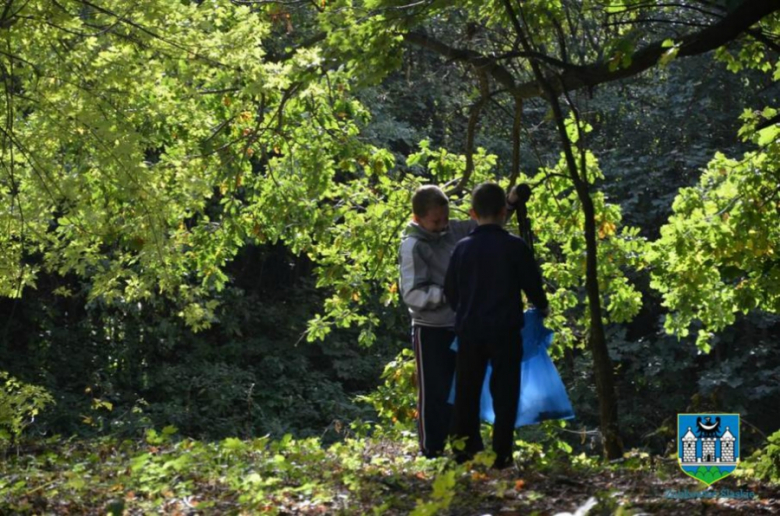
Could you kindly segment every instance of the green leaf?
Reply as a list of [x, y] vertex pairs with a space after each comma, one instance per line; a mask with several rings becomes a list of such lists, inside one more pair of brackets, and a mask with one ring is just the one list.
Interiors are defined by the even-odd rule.
[[679, 45], [676, 45], [671, 48], [662, 54], [659, 59], [658, 64], [663, 67], [667, 66], [671, 61], [675, 59], [679, 51], [680, 47]]
[[757, 144], [760, 146], [765, 146], [776, 141], [780, 134], [780, 125], [775, 124], [758, 131], [758, 135]]
[[609, 14], [615, 14], [623, 12], [626, 10], [626, 6], [624, 2], [620, 0], [612, 0], [612, 2], [606, 6], [605, 11]]

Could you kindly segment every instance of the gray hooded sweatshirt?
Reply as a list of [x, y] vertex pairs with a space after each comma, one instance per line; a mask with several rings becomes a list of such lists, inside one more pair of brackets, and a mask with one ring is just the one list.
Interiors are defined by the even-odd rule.
[[426, 230], [413, 221], [407, 225], [400, 248], [400, 293], [403, 300], [408, 307], [414, 326], [455, 328], [455, 314], [446, 302], [443, 291], [444, 282], [451, 254], [457, 242], [469, 234], [478, 225], [475, 220], [461, 221], [451, 220], [446, 230], [437, 234]]

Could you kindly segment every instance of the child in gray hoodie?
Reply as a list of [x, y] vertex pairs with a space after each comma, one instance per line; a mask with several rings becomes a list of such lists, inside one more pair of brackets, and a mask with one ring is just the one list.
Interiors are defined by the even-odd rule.
[[418, 435], [421, 452], [425, 456], [431, 458], [439, 456], [443, 453], [445, 442], [451, 428], [452, 406], [447, 402], [455, 369], [456, 353], [450, 349], [455, 337], [455, 314], [445, 299], [443, 287], [450, 256], [458, 241], [468, 235], [477, 225], [475, 220], [461, 221], [449, 221], [449, 200], [443, 191], [435, 185], [426, 185], [417, 189], [412, 197], [413, 219], [407, 227], [400, 248], [400, 295], [408, 307], [412, 320], [412, 343], [415, 355], [418, 381]]

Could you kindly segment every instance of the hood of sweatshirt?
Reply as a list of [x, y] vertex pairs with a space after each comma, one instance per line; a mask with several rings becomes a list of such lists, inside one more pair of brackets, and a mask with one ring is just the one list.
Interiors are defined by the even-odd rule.
[[412, 236], [421, 240], [431, 242], [435, 242], [446, 236], [450, 230], [449, 226], [445, 228], [442, 232], [437, 233], [427, 230], [414, 221], [410, 221], [407, 225], [404, 231], [404, 236], [407, 237]]

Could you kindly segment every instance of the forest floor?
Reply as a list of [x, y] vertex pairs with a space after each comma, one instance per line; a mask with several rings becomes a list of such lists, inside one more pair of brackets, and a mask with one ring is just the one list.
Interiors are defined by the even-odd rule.
[[460, 467], [447, 459], [428, 460], [417, 457], [413, 439], [351, 438], [324, 448], [317, 439], [295, 440], [288, 437], [276, 441], [265, 438], [243, 440], [234, 438], [209, 443], [175, 436], [175, 429], [169, 428], [160, 433], [148, 431], [145, 439], [123, 441], [108, 437], [90, 440], [49, 439], [7, 450], [0, 466], [0, 514], [301, 514], [450, 514], [454, 515], [657, 514], [780, 514], [780, 487], [739, 476], [726, 477], [709, 488], [682, 473], [674, 460], [635, 453], [616, 463], [605, 465], [594, 458], [557, 451], [544, 453], [537, 444], [518, 451], [516, 466], [498, 472], [490, 469], [487, 455]]

